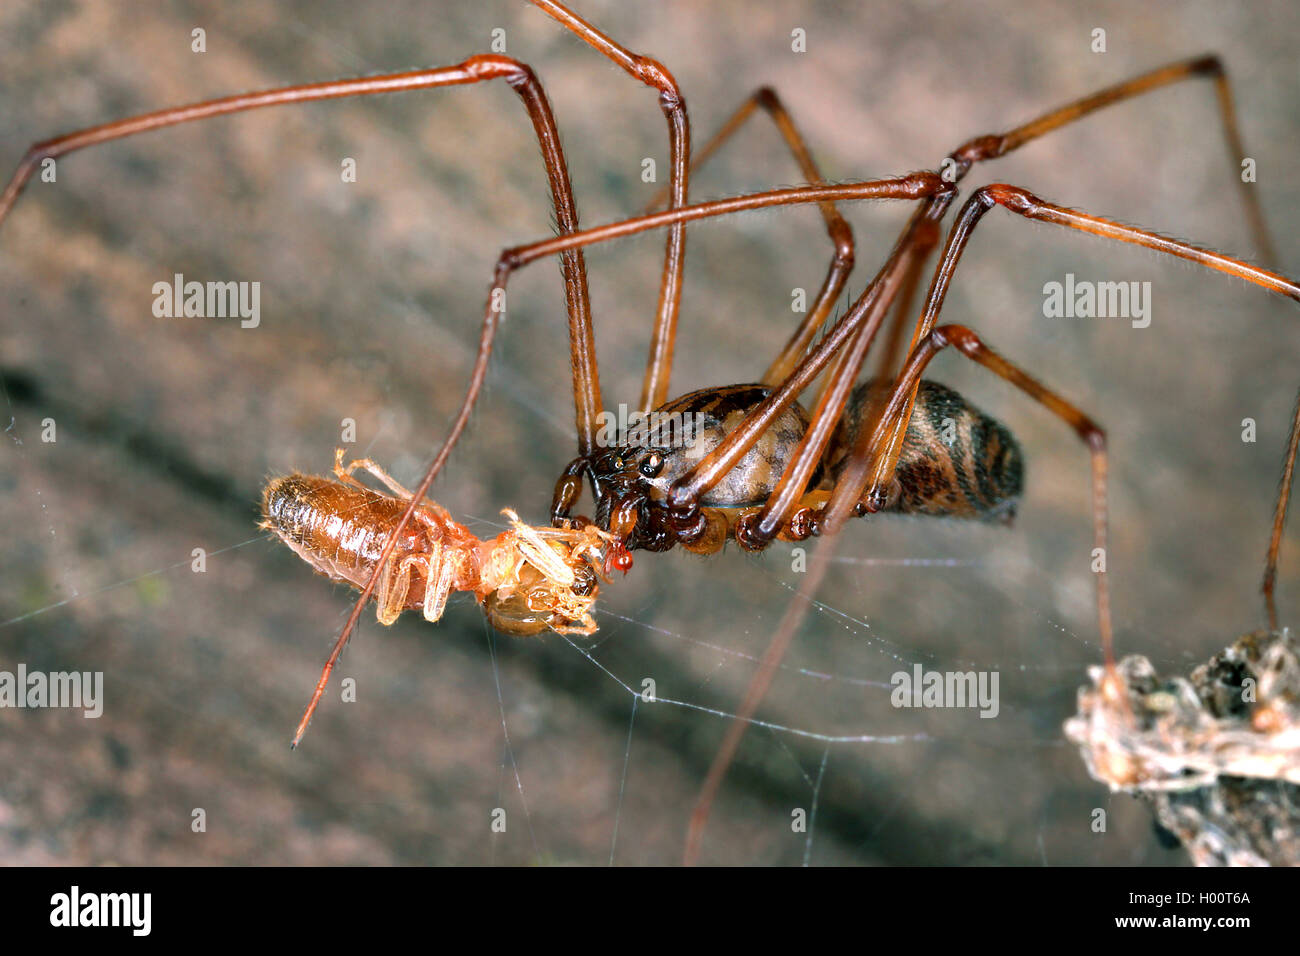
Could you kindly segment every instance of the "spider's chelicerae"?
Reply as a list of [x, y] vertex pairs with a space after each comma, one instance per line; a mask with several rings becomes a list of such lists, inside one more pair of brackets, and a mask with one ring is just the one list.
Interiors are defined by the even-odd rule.
[[[652, 90], [667, 122], [670, 148], [659, 164], [665, 195], [643, 197], [658, 213], [634, 219], [587, 215], [580, 227], [575, 211], [584, 198], [570, 180], [563, 114], [551, 111], [542, 79], [506, 54], [480, 54], [453, 66], [238, 95], [184, 112], [173, 109], [48, 141], [30, 150], [0, 205], [3, 219], [30, 175], [38, 180], [49, 159], [64, 177], [63, 154], [147, 129], [296, 100], [480, 83], [507, 86], [499, 109], [514, 109], [540, 145], [557, 236], [512, 247], [500, 256], [482, 312], [482, 330], [470, 385], [439, 454], [414, 487], [407, 513], [387, 528], [365, 567], [370, 578], [336, 646], [336, 655], [372, 594], [391, 595], [393, 570], [423, 546], [404, 527], [464, 430], [498, 345], [509, 350], [506, 317], [518, 304], [518, 270], [539, 259], [559, 256], [563, 264], [576, 447], [555, 488], [550, 517], [555, 525], [593, 523], [611, 538], [603, 557], [607, 574], [655, 560], [646, 553], [682, 549], [709, 554], [725, 545], [758, 552], [775, 542], [824, 538], [796, 586], [802, 593], [781, 622], [768, 622], [773, 639], [735, 712], [699, 800], [686, 853], [693, 860], [713, 795], [832, 558], [830, 544], [864, 524], [853, 519], [887, 511], [1009, 524], [1023, 493], [1025, 456], [1011, 432], [950, 388], [924, 378], [929, 362], [948, 347], [1016, 387], [1076, 432], [1087, 450], [1092, 532], [1086, 556], [1110, 560], [1106, 508], [1108, 449], [1089, 407], [1053, 385], [1053, 368], [1022, 369], [1015, 354], [989, 348], [980, 320], [953, 324], [942, 309], [995, 218], [1009, 220], [1003, 231], [1037, 222], [1040, 243], [1068, 243], [1079, 230], [1230, 274], [1273, 292], [1300, 299], [1295, 282], [1274, 271], [1267, 228], [1253, 184], [1223, 185], [1238, 191], [1259, 255], [1251, 261], [1210, 251], [1105, 217], [1067, 207], [1014, 182], [1001, 182], [992, 161], [1121, 102], [1138, 111], [1147, 94], [1177, 86], [1202, 86], [1222, 111], [1223, 133], [1207, 130], [1200, 151], [1223, 150], [1213, 140], [1226, 136], [1234, 164], [1249, 155], [1232, 115], [1232, 94], [1220, 58], [1200, 54], [1149, 71], [989, 135], [957, 137], [933, 168], [904, 175], [826, 182], [779, 87], [763, 87], [746, 99], [716, 137], [691, 139], [676, 63], [648, 59], [556, 3], [540, 6], [637, 83]], [[826, 234], [824, 281], [807, 283], [805, 305], [776, 355], [754, 353], [752, 382], [714, 383], [681, 396], [671, 380], [678, 313], [695, 309], [682, 268], [701, 231], [686, 224], [775, 205], [817, 208]], [[603, 327], [589, 300], [584, 250], [607, 239], [651, 230], [668, 236], [649, 357], [638, 396], [599, 373], [595, 349]], [[773, 120], [807, 185], [764, 190], [715, 202], [699, 202], [687, 183], [716, 147], [723, 159], [742, 127], [765, 121]], [[882, 263], [866, 259], [846, 218], [851, 202], [876, 198], [903, 222]], [[610, 437], [598, 415], [612, 405], [610, 392], [663, 415], [664, 428]], [[1108, 665], [1113, 660], [1107, 574], [1095, 574], [1097, 643]], [[408, 564], [409, 586], [425, 595], [428, 566]], [[530, 465], [528, 483], [549, 485], [553, 477]], [[1133, 328], [1133, 336], [1174, 334], [1163, 321], [1156, 329]], [[383, 325], [375, 324], [372, 348], [385, 349]], [[560, 616], [546, 622], [562, 631], [576, 622]], [[783, 209], [760, 221], [777, 229]]]

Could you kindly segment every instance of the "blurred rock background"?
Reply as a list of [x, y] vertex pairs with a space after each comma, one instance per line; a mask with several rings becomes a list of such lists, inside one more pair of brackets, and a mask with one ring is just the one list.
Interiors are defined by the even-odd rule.
[[[254, 530], [262, 480], [289, 469], [327, 471], [344, 417], [359, 423], [356, 446], [412, 482], [445, 433], [469, 371], [484, 292], [499, 249], [551, 233], [543, 172], [525, 115], [504, 84], [266, 110], [149, 135], [60, 160], [57, 184], [33, 183], [0, 234], [0, 379], [7, 429], [0, 456], [0, 667], [105, 672], [105, 716], [0, 709], [0, 862], [150, 864], [675, 863], [690, 807], [727, 722], [700, 709], [632, 703], [647, 676], [660, 696], [732, 713], [798, 578], [785, 545], [762, 557], [649, 555], [604, 595], [590, 659], [558, 637], [521, 641], [489, 636], [473, 603], [461, 601], [436, 629], [411, 616], [387, 631], [368, 619], [343, 660], [359, 699], [341, 704], [337, 677], [302, 750], [285, 746], [352, 598]], [[1092, 782], [1059, 728], [1098, 653], [1088, 561], [1087, 455], [1060, 422], [956, 357], [941, 357], [931, 373], [1013, 427], [1028, 455], [1028, 492], [1013, 530], [893, 519], [857, 523], [760, 716], [813, 737], [752, 728], [714, 811], [704, 859], [720, 863], [1179, 864], [1187, 857], [1156, 842], [1147, 809]], [[980, 229], [950, 294], [945, 320], [964, 322], [1108, 426], [1113, 454], [1111, 567], [1119, 646], [1184, 672], [1263, 619], [1257, 592], [1285, 428], [1299, 378], [1295, 305], [1182, 263], [994, 213]], [[1162, 63], [1210, 49], [1224, 54], [1285, 272], [1300, 273], [1296, 236], [1300, 10], [1289, 4], [1024, 4], [735, 2], [627, 4], [591, 0], [580, 11], [631, 48], [658, 56], [677, 76], [692, 112], [697, 146], [760, 83], [778, 88], [831, 180], [866, 178], [933, 166], [951, 147]], [[32, 141], [124, 115], [245, 90], [454, 62], [489, 48], [494, 28], [543, 79], [557, 114], [584, 223], [624, 218], [648, 199], [641, 159], [667, 166], [664, 127], [653, 96], [535, 10], [516, 2], [250, 2], [221, 10], [202, 3], [9, 2], [0, 13], [0, 151], [11, 168]], [[1209, 84], [1194, 81], [1108, 111], [971, 174], [966, 184], [1011, 181], [1055, 201], [1252, 256]], [[433, 497], [487, 536], [505, 505], [542, 521], [556, 474], [574, 453], [561, 289], [556, 268], [542, 263], [517, 276], [487, 395]], [[817, 289], [831, 252], [816, 211], [808, 207], [692, 226], [674, 392], [755, 378], [789, 334], [791, 288]], [[606, 403], [636, 401], [664, 240], [655, 234], [588, 254]], [[920, 661], [927, 669], [1000, 671], [1001, 715], [890, 708], [889, 675]], [[261, 281], [262, 324], [153, 318], [151, 286], [179, 272], [191, 279]], [[759, 117], [692, 184], [699, 199], [800, 181], [772, 126]], [[1154, 322], [1044, 319], [1042, 286], [1073, 272], [1079, 279], [1152, 282]], [[884, 203], [853, 207], [860, 291], [909, 211]], [[1300, 534], [1292, 526], [1279, 591], [1284, 624], [1300, 606]], [[818, 736], [926, 735], [924, 742], [828, 744]], [[817, 799], [813, 838], [791, 831], [791, 812]], [[358, 183], [340, 183], [342, 158], [357, 159]], [[1107, 833], [1091, 832], [1092, 808], [1108, 809]], [[190, 572], [193, 548], [209, 551], [207, 573]], [[58, 421], [58, 442], [40, 442], [43, 418]], [[1258, 422], [1258, 443], [1242, 443], [1242, 419]], [[190, 52], [193, 28], [206, 30], [207, 53]], [[1093, 29], [1106, 30], [1107, 53], [1090, 52]], [[793, 29], [807, 31], [807, 53], [791, 52]], [[506, 834], [489, 828], [496, 807], [507, 810]], [[191, 811], [202, 807], [208, 831], [191, 832]]]

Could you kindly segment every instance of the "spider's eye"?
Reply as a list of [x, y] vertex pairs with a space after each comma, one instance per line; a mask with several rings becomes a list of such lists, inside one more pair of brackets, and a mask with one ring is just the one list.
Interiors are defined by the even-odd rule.
[[656, 453], [647, 457], [640, 465], [640, 472], [647, 478], [652, 478], [658, 475], [663, 466], [663, 457]]
[[613, 464], [614, 471], [622, 471], [625, 467], [625, 462], [623, 458], [619, 457], [615, 457]]

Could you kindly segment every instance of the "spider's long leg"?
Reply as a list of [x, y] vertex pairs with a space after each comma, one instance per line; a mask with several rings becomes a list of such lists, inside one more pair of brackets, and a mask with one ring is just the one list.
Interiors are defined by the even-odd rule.
[[[1185, 80], [1209, 77], [1213, 79], [1228, 157], [1234, 169], [1247, 156], [1238, 125], [1231, 86], [1221, 59], [1217, 55], [1207, 54], [1172, 63], [1070, 102], [1007, 132], [974, 137], [951, 152], [943, 165], [945, 177], [956, 183], [961, 181], [975, 164], [1001, 157], [1053, 131], [1060, 129], [1103, 109]], [[914, 268], [898, 297], [897, 309], [891, 322], [878, 367], [878, 378], [892, 377], [902, 346], [902, 333], [910, 315], [909, 304], [923, 257], [917, 257]], [[1239, 179], [1239, 191], [1255, 245], [1265, 265], [1273, 269], [1278, 268], [1274, 246], [1253, 185]], [[922, 335], [918, 330], [908, 349], [914, 348]]]
[[[534, 4], [632, 76], [659, 92], [659, 103], [668, 123], [670, 179], [669, 183], [670, 209], [687, 205], [690, 159], [690, 127], [685, 102], [671, 73], [657, 60], [630, 52], [584, 19], [554, 0], [530, 0]], [[670, 226], [666, 244], [665, 261], [640, 406], [644, 410], [652, 410], [667, 401], [681, 296], [685, 248], [685, 222]]]
[[[855, 250], [852, 230], [833, 202], [818, 204], [834, 249], [827, 275], [811, 309], [761, 379], [764, 384], [775, 386], [790, 373], [830, 314], [854, 266]], [[761, 108], [769, 115], [797, 163], [806, 182], [813, 185], [824, 185], [825, 181], [791, 115], [772, 87], [764, 86], [752, 93], [692, 159], [689, 171], [694, 174]], [[667, 189], [661, 191], [646, 205], [645, 212], [652, 212], [661, 207], [669, 195]]]
[[1300, 446], [1300, 394], [1298, 394], [1277, 500], [1262, 586], [1270, 630], [1275, 631], [1279, 628], [1274, 595], [1274, 590], [1282, 535], [1285, 524], [1297, 457], [1297, 451]]
[[[976, 191], [963, 207], [949, 235], [930, 287], [925, 308], [913, 339], [919, 342], [933, 330], [957, 265], [975, 227], [990, 209], [1000, 206], [1029, 219], [1064, 226], [1103, 237], [1137, 245], [1190, 261], [1245, 280], [1300, 302], [1300, 283], [1279, 274], [1223, 254], [1204, 249], [1145, 230], [1049, 203], [1020, 188], [1004, 184], [992, 184]], [[872, 498], [877, 497], [892, 477], [901, 449], [903, 435], [910, 417], [916, 390], [914, 385], [908, 401], [891, 423], [892, 433], [886, 454], [877, 456], [868, 488]]]
[[[1228, 156], [1235, 172], [1247, 155], [1238, 126], [1231, 86], [1221, 59], [1212, 53], [1169, 64], [1066, 104], [1002, 134], [991, 134], [975, 137], [953, 151], [949, 158], [955, 162], [952, 181], [959, 182], [974, 163], [1000, 157], [1048, 133], [1066, 126], [1104, 108], [1187, 79], [1209, 77], [1214, 80]], [[1250, 183], [1239, 179], [1240, 193], [1257, 249], [1266, 265], [1273, 269], [1278, 268], [1274, 248], [1254, 187]]]
[[[901, 288], [895, 300], [893, 314], [890, 319], [887, 334], [881, 349], [875, 377], [882, 380], [893, 379], [902, 351], [903, 335], [907, 328], [912, 314], [912, 305], [915, 300], [925, 265], [940, 236], [937, 224], [938, 220], [925, 206], [916, 211], [913, 222], [909, 224], [908, 232], [922, 221], [928, 219], [936, 225], [925, 233], [928, 243], [921, 239], [915, 240], [918, 247], [906, 270]], [[946, 210], [946, 205], [937, 211], [942, 215]]]
[[[558, 230], [562, 235], [578, 231], [578, 216], [564, 154], [550, 104], [537, 77], [527, 65], [503, 56], [485, 55], [470, 58], [455, 66], [299, 85], [235, 95], [129, 117], [33, 144], [27, 151], [0, 196], [1, 225], [34, 172], [42, 163], [75, 151], [170, 126], [277, 105], [473, 84], [501, 78], [519, 95], [532, 122], [546, 168]], [[602, 407], [595, 355], [585, 260], [580, 250], [566, 250], [561, 261], [568, 310], [575, 413], [580, 446], [585, 452], [594, 447], [597, 417]]]
[[[1004, 133], [977, 136], [958, 147], [944, 160], [945, 178], [959, 183], [975, 164], [1001, 157], [1051, 132], [1060, 129], [1103, 109], [1185, 80], [1208, 77], [1213, 79], [1228, 157], [1235, 171], [1246, 154], [1236, 116], [1233, 93], [1223, 63], [1217, 55], [1207, 54], [1171, 63], [1068, 103]], [[1238, 177], [1239, 191], [1256, 247], [1266, 265], [1275, 270], [1277, 261], [1273, 243], [1254, 186]], [[881, 373], [887, 373], [895, 367], [903, 322], [903, 303], [910, 297], [905, 286], [880, 365]], [[913, 350], [931, 327], [916, 326], [909, 348]]]

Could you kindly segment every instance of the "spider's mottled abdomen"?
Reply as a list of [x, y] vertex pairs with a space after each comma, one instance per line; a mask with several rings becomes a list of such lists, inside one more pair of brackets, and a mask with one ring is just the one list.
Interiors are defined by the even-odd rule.
[[[1023, 458], [1017, 442], [1006, 427], [974, 407], [955, 391], [934, 381], [921, 381], [895, 474], [900, 494], [885, 510], [902, 513], [1010, 522], [1023, 488]], [[845, 417], [851, 429], [855, 429], [876, 383], [867, 382], [857, 388], [852, 397], [852, 412]]]

